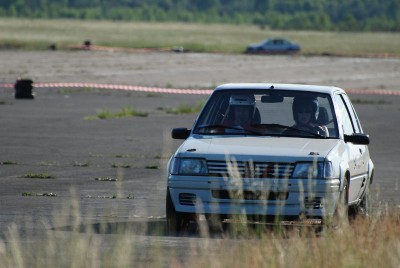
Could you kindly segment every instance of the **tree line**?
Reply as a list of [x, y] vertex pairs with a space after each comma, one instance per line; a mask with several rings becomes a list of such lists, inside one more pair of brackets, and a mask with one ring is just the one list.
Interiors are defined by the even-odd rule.
[[53, 19], [61, 18], [99, 20], [147, 21], [164, 22], [168, 21], [177, 22], [215, 23], [255, 24], [261, 27], [267, 27], [274, 29], [348, 31], [400, 31], [400, 0], [262, 0], [135, 0], [0, 0], [0, 17], [36, 18]]

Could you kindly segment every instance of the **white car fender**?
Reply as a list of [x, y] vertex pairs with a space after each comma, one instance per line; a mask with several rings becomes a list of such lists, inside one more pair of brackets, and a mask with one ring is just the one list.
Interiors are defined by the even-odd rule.
[[[349, 169], [349, 167], [348, 162], [344, 161], [341, 161], [339, 167], [340, 165], [340, 172], [339, 176], [340, 182], [340, 189], [338, 190], [342, 191], [344, 186], [343, 184], [345, 175], [346, 173]], [[350, 181], [347, 182], [350, 183]]]
[[371, 159], [369, 159], [368, 168], [368, 174], [369, 184], [372, 184], [373, 180], [374, 172], [374, 165]]

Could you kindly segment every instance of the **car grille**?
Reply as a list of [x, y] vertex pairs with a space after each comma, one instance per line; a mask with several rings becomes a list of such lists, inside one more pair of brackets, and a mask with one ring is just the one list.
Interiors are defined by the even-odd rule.
[[[289, 178], [293, 171], [294, 167], [294, 163], [283, 163], [261, 162], [252, 162], [239, 161], [235, 162], [230, 162], [234, 172], [235, 172], [237, 166], [237, 171], [242, 178]], [[226, 161], [207, 161], [209, 176], [221, 177], [225, 177], [229, 176], [229, 166]]]
[[271, 192], [251, 191], [238, 191], [216, 190], [212, 190], [212, 196], [213, 198], [224, 199], [228, 199], [249, 200], [287, 200], [288, 196], [288, 192], [277, 192], [269, 191]]

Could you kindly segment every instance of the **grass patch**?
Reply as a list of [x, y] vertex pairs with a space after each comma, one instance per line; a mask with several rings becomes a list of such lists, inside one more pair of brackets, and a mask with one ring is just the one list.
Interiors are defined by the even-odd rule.
[[132, 157], [128, 154], [119, 154], [114, 156], [117, 158], [128, 158]]
[[97, 153], [89, 152], [89, 156], [92, 157], [98, 157], [96, 158], [104, 157], [104, 155], [102, 154]]
[[60, 164], [59, 162], [55, 161], [42, 161], [38, 163], [40, 166], [59, 166]]
[[75, 161], [72, 165], [72, 166], [77, 167], [87, 167], [91, 164], [88, 162], [77, 162]]
[[172, 156], [169, 154], [163, 154], [162, 153], [155, 155], [154, 158], [157, 159], [168, 159]]
[[55, 177], [54, 176], [47, 173], [34, 173], [30, 172], [26, 174], [25, 173], [24, 178], [41, 179], [55, 179]]
[[102, 199], [117, 199], [117, 195], [115, 194], [114, 194], [107, 196], [108, 195], [102, 196], [93, 196], [89, 195], [85, 197], [87, 198], [91, 198]]
[[26, 197], [31, 196], [42, 196], [51, 197], [55, 197], [58, 195], [54, 193], [40, 193], [28, 192], [24, 192], [23, 191], [22, 196]]
[[118, 179], [111, 177], [98, 177], [94, 179], [97, 181], [118, 181]]
[[131, 165], [129, 164], [120, 164], [114, 163], [110, 166], [113, 168], [131, 168]]
[[9, 160], [5, 160], [7, 161], [0, 162], [1, 165], [16, 165], [19, 164], [15, 161]]
[[147, 169], [158, 169], [160, 168], [156, 165], [148, 165], [144, 168]]
[[143, 112], [137, 111], [132, 107], [124, 107], [119, 111], [115, 113], [110, 112], [109, 110], [105, 109], [100, 110], [97, 115], [93, 116], [87, 116], [83, 119], [86, 120], [93, 120], [102, 119], [102, 120], [118, 118], [131, 117], [137, 116], [142, 117], [147, 117], [148, 113], [147, 112]]
[[127, 48], [165, 48], [171, 50], [176, 47], [182, 47], [187, 51], [207, 52], [243, 53], [248, 44], [258, 42], [270, 37], [278, 37], [287, 38], [302, 45], [302, 54], [309, 55], [338, 54], [342, 55], [385, 54], [400, 56], [400, 35], [395, 32], [391, 33], [387, 32], [338, 32], [304, 31], [293, 30], [289, 31], [264, 29], [254, 25], [210, 24], [202, 24], [154, 22], [147, 23], [143, 22], [82, 21], [78, 20], [57, 20], [0, 18], [0, 48], [7, 49], [49, 49], [50, 45], [55, 44], [58, 49], [69, 49], [73, 46], [82, 45], [84, 40], [90, 39], [94, 45]]
[[117, 118], [128, 117], [132, 116], [147, 117], [148, 115], [148, 113], [147, 112], [143, 112], [137, 111], [132, 107], [123, 107], [120, 112], [115, 113], [114, 116]]
[[106, 109], [102, 109], [95, 115], [87, 116], [83, 119], [86, 120], [93, 120], [102, 119], [102, 120], [118, 118], [131, 117], [138, 116], [143, 117], [147, 117], [149, 114], [145, 112], [141, 112], [137, 111], [132, 107], [123, 107], [119, 112], [113, 113]]
[[122, 196], [120, 196], [115, 193], [111, 195], [99, 196], [93, 196], [89, 195], [85, 197], [87, 198], [91, 198], [102, 199], [121, 199], [119, 198], [128, 199], [134, 199], [134, 198], [133, 194], [129, 194], [126, 196], [120, 197]]
[[164, 109], [166, 113], [173, 114], [186, 114], [199, 113], [204, 105], [205, 101], [206, 100], [204, 100], [195, 105], [183, 104], [177, 107], [173, 108], [166, 108]]

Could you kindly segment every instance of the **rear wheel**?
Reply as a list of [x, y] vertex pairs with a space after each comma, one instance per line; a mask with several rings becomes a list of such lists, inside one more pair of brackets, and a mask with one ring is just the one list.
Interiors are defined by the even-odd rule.
[[368, 217], [369, 215], [369, 185], [367, 185], [367, 186], [360, 202], [360, 203], [353, 208], [352, 208], [350, 216], [352, 217], [350, 218], [363, 217]]
[[364, 194], [361, 202], [358, 209], [359, 215], [366, 217], [370, 216], [369, 215], [369, 188], [367, 185], [367, 188]]

